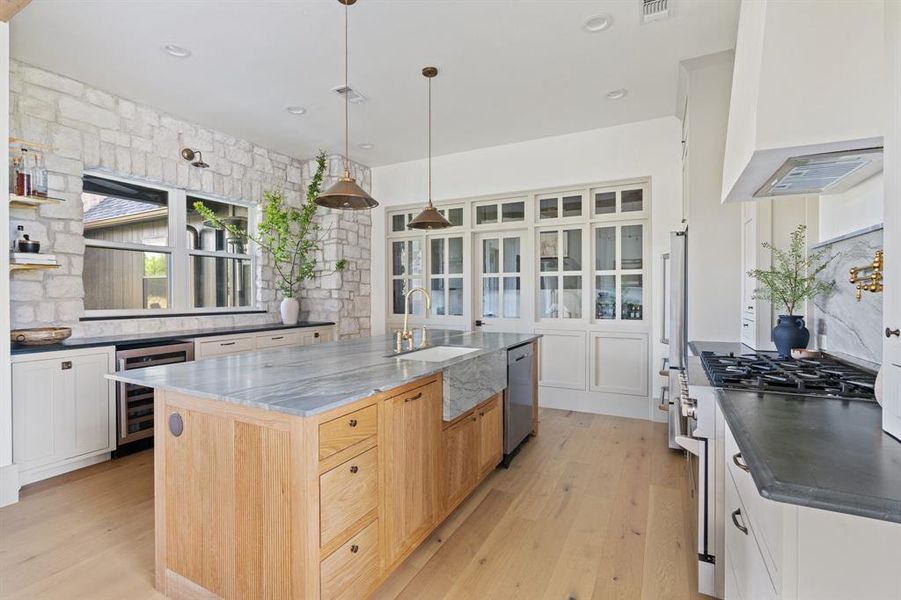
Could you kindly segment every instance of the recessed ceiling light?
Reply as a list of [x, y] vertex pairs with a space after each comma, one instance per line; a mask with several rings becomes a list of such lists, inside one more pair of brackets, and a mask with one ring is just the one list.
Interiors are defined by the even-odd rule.
[[185, 58], [190, 57], [192, 53], [191, 50], [174, 44], [165, 44], [163, 47], [164, 51], [172, 56], [180, 58]]
[[586, 31], [592, 33], [604, 31], [613, 25], [613, 17], [609, 14], [603, 13], [601, 14], [595, 15], [586, 19], [583, 26]]
[[628, 93], [627, 89], [622, 88], [611, 91], [606, 94], [606, 97], [611, 100], [616, 100], [624, 98]]
[[299, 106], [287, 106], [285, 110], [290, 113], [296, 115], [304, 115], [307, 111], [305, 107]]
[[367, 150], [373, 149], [374, 148], [374, 144], [370, 143], [361, 143], [357, 146], [362, 149]]

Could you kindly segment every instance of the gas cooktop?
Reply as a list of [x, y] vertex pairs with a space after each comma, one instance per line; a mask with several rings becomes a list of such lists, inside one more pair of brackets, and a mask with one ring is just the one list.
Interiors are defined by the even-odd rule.
[[722, 354], [706, 351], [699, 356], [712, 385], [726, 389], [812, 395], [833, 398], [868, 400], [874, 401], [875, 375], [859, 368], [826, 356], [804, 359], [781, 358], [774, 353]]

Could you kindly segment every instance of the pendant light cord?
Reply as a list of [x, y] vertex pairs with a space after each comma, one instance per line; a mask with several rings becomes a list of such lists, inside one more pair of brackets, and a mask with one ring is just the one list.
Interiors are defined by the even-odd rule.
[[344, 166], [345, 172], [349, 174], [349, 99], [348, 62], [348, 5], [345, 4], [345, 26], [344, 30], [345, 44], [344, 68], [345, 80], [345, 145]]
[[432, 77], [428, 77], [428, 82], [428, 203], [431, 208], [432, 206], [432, 171], [431, 167], [432, 153], [432, 122], [431, 118], [432, 114], [432, 95], [431, 93]]

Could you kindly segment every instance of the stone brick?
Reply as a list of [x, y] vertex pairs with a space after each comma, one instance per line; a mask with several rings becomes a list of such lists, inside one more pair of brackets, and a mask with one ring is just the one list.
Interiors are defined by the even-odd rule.
[[131, 173], [131, 153], [129, 149], [130, 148], [118, 146], [115, 149], [116, 160], [115, 162], [117, 171], [121, 173]]
[[24, 303], [14, 302], [12, 309], [12, 320], [17, 326], [30, 324], [34, 322], [35, 318], [35, 311], [33, 305]]
[[91, 103], [106, 109], [112, 110], [116, 110], [116, 100], [112, 95], [93, 88], [86, 88], [85, 95], [87, 101]]
[[22, 114], [50, 121], [55, 120], [55, 108], [53, 103], [27, 95], [19, 98], [16, 104], [17, 110]]
[[70, 322], [77, 321], [84, 313], [84, 305], [82, 301], [74, 300], [58, 302], [56, 305], [57, 318], [63, 322]]
[[56, 253], [65, 253], [82, 254], [84, 250], [84, 240], [83, 236], [70, 234], [57, 233], [54, 237], [54, 242], [52, 251]]
[[70, 97], [61, 97], [59, 104], [60, 116], [64, 119], [68, 119], [97, 126], [102, 128], [115, 129], [119, 128], [119, 116], [110, 110], [104, 109]]
[[25, 82], [51, 89], [68, 94], [76, 96], [80, 96], [84, 90], [84, 85], [78, 82], [68, 78], [60, 76], [44, 70], [23, 65], [22, 69], [22, 73]]
[[101, 129], [99, 133], [99, 137], [102, 142], [109, 142], [115, 145], [126, 146], [131, 146], [131, 137], [128, 133], [124, 133], [117, 131], [105, 129]]
[[84, 290], [81, 277], [68, 275], [49, 275], [45, 281], [46, 295], [49, 298], [59, 298], [63, 299], [80, 298], [84, 297]]
[[56, 317], [56, 303], [50, 302], [39, 302], [35, 308], [35, 317], [37, 321], [44, 323], [50, 323], [54, 321]]
[[52, 138], [52, 145], [54, 153], [68, 158], [81, 159], [83, 150], [82, 134], [79, 130], [59, 124], [53, 124], [50, 129]]
[[129, 119], [133, 119], [136, 114], [136, 108], [135, 104], [127, 100], [123, 99], [118, 99], [118, 108], [119, 114], [125, 118]]
[[42, 299], [44, 295], [42, 282], [38, 281], [28, 281], [15, 277], [10, 280], [10, 300], [18, 302], [33, 301], [37, 301]]

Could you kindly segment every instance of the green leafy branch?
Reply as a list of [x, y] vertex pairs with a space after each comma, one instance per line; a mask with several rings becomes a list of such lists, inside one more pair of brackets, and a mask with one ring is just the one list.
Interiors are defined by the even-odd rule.
[[[294, 297], [300, 284], [304, 281], [314, 278], [317, 274], [316, 254], [320, 250], [322, 239], [319, 225], [313, 220], [318, 207], [314, 199], [319, 195], [327, 163], [325, 152], [321, 150], [316, 157], [317, 169], [307, 189], [305, 202], [299, 209], [285, 205], [285, 199], [281, 191], [264, 191], [263, 215], [256, 235], [231, 223], [225, 222], [200, 201], [194, 202], [194, 209], [214, 228], [226, 230], [234, 236], [249, 239], [272, 255], [278, 290], [287, 298]], [[333, 273], [347, 269], [347, 260], [342, 258], [336, 261]]]
[[789, 249], [776, 248], [766, 241], [761, 246], [771, 251], [773, 260], [773, 269], [755, 269], [748, 272], [749, 276], [753, 277], [760, 282], [761, 287], [755, 290], [754, 297], [785, 306], [789, 315], [794, 315], [795, 308], [804, 301], [820, 295], [827, 295], [832, 292], [835, 284], [816, 278], [828, 265], [832, 258], [822, 260], [826, 253], [826, 248], [808, 254], [806, 246], [806, 226], [801, 224], [791, 234]]

